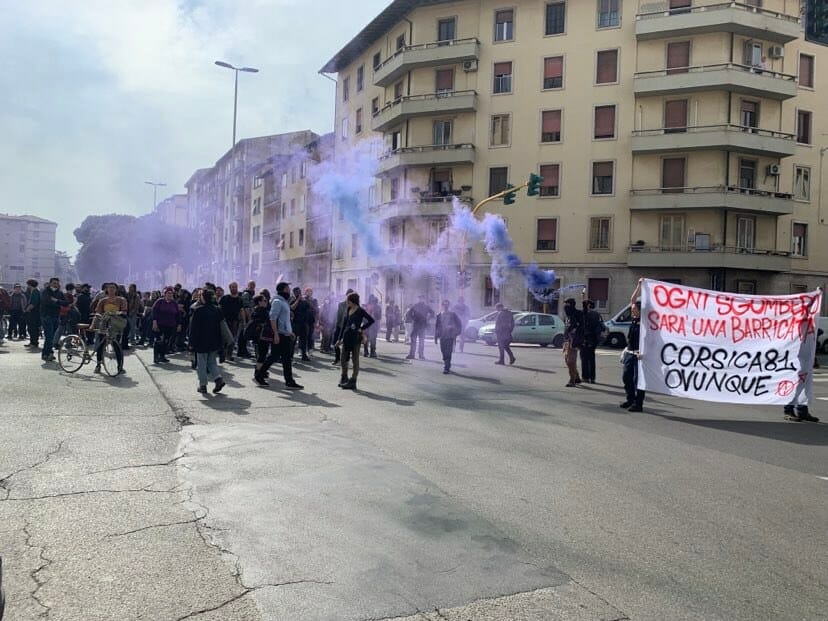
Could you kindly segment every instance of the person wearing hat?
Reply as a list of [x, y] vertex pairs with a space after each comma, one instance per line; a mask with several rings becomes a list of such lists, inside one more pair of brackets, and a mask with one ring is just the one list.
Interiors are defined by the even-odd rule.
[[574, 298], [567, 298], [564, 303], [564, 324], [565, 322], [563, 352], [564, 360], [569, 372], [569, 382], [565, 385], [568, 387], [574, 387], [582, 382], [578, 370], [578, 349], [582, 347], [584, 338], [583, 319], [583, 313], [577, 307]]

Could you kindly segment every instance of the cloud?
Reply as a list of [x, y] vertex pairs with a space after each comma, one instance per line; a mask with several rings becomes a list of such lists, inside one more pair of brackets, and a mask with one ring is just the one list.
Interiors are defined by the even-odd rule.
[[35, 0], [7, 5], [0, 16], [0, 131], [11, 148], [0, 150], [0, 183], [4, 189], [3, 211], [36, 215], [58, 221], [58, 248], [74, 253], [78, 247], [71, 233], [88, 214], [116, 213], [145, 214], [152, 206], [152, 190], [142, 182], [149, 179], [167, 182], [169, 193], [184, 192], [183, 184], [195, 169], [212, 165], [232, 144], [233, 73], [212, 64], [216, 59], [260, 68], [260, 74], [239, 76], [238, 138], [307, 129], [324, 132], [332, 128], [335, 86], [316, 71], [386, 5], [389, 0], [363, 0], [358, 3], [320, 0], [312, 4], [297, 0], [203, 0], [89, 1], [79, 2]]

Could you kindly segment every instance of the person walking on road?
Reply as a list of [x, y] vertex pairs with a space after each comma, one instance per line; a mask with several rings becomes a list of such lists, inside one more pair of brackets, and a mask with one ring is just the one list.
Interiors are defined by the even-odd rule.
[[466, 340], [465, 333], [470, 317], [470, 309], [466, 304], [462, 295], [461, 295], [452, 309], [454, 313], [458, 316], [461, 322], [461, 331], [459, 337], [459, 352], [463, 354], [465, 341]]
[[593, 385], [596, 379], [596, 369], [595, 350], [600, 341], [604, 329], [604, 325], [600, 315], [595, 309], [595, 302], [591, 300], [584, 300], [583, 304], [584, 332], [583, 344], [580, 351], [582, 380]]
[[[359, 354], [365, 338], [365, 330], [369, 329], [375, 322], [372, 316], [360, 306], [360, 299], [358, 293], [350, 293], [346, 299], [346, 311], [340, 329], [339, 345], [341, 349], [341, 367], [342, 373], [339, 386], [344, 389], [357, 390], [357, 378], [359, 371]], [[352, 364], [352, 377], [348, 379], [348, 363], [350, 357]]]
[[499, 353], [499, 359], [494, 363], [500, 365], [505, 365], [504, 357], [507, 353], [510, 360], [509, 365], [514, 364], [516, 359], [510, 347], [514, 325], [514, 317], [511, 310], [505, 308], [504, 304], [500, 303], [495, 306], [498, 313], [495, 322], [495, 332]]
[[152, 321], [152, 330], [155, 335], [153, 349], [154, 364], [169, 363], [167, 356], [168, 349], [175, 340], [177, 332], [181, 330], [181, 318], [178, 304], [174, 298], [174, 288], [166, 287], [162, 298], [156, 300], [152, 307], [151, 317]]
[[420, 360], [425, 360], [424, 352], [425, 334], [428, 322], [435, 314], [433, 310], [427, 305], [424, 295], [420, 295], [417, 303], [410, 308], [407, 314], [406, 321], [410, 321], [412, 325], [409, 355], [405, 358], [410, 359], [414, 359], [416, 352]]
[[219, 351], [224, 347], [224, 343], [221, 324], [223, 317], [221, 310], [214, 302], [215, 292], [211, 289], [206, 288], [201, 290], [200, 299], [201, 303], [194, 307], [190, 318], [188, 343], [189, 349], [196, 354], [196, 367], [198, 379], [198, 392], [203, 394], [207, 392], [207, 384], [210, 377], [214, 378], [213, 394], [220, 393], [225, 385], [218, 362]]
[[569, 373], [569, 381], [565, 387], [574, 387], [578, 384], [582, 383], [578, 370], [578, 353], [579, 349], [583, 344], [584, 333], [583, 326], [583, 313], [577, 308], [574, 298], [568, 298], [564, 303], [564, 321], [565, 325], [564, 332], [563, 357]]
[[441, 352], [444, 365], [443, 374], [450, 374], [452, 356], [457, 338], [462, 332], [462, 321], [456, 312], [449, 309], [450, 305], [449, 299], [442, 302], [442, 312], [437, 315], [435, 323], [435, 343], [439, 342]]
[[230, 331], [234, 337], [234, 342], [230, 345], [226, 347], [225, 355], [228, 360], [234, 361], [234, 357], [233, 353], [238, 343], [239, 332], [241, 328], [243, 308], [243, 299], [239, 294], [237, 281], [229, 283], [229, 293], [222, 295], [219, 299], [219, 304], [224, 318]]
[[370, 294], [368, 303], [365, 308], [366, 312], [374, 319], [374, 323], [370, 327], [366, 328], [365, 333], [367, 338], [364, 343], [364, 356], [372, 358], [377, 358], [377, 352], [376, 348], [382, 314], [382, 309], [377, 298]]
[[270, 367], [277, 359], [281, 361], [282, 369], [286, 388], [299, 390], [304, 388], [294, 380], [292, 369], [293, 341], [296, 337], [293, 331], [291, 320], [291, 311], [288, 301], [291, 295], [290, 284], [285, 282], [279, 282], [276, 288], [276, 295], [271, 302], [270, 317], [271, 327], [274, 332], [270, 355], [266, 358], [258, 372], [257, 383], [262, 384], [259, 380], [264, 380]]
[[60, 280], [55, 277], [50, 279], [48, 286], [43, 289], [40, 300], [40, 311], [43, 328], [44, 338], [44, 345], [41, 354], [42, 361], [51, 361], [55, 359], [53, 352], [53, 342], [54, 336], [59, 324], [60, 308], [68, 305], [60, 286]]
[[39, 342], [41, 327], [40, 307], [41, 301], [41, 293], [38, 287], [39, 284], [37, 280], [31, 279], [27, 281], [27, 289], [26, 294], [28, 302], [26, 309], [26, 314], [27, 330], [29, 338], [28, 347], [35, 348], [39, 348]]
[[10, 304], [8, 330], [7, 338], [10, 340], [14, 338], [21, 340], [25, 338], [26, 331], [24, 318], [25, 314], [25, 310], [28, 304], [28, 300], [19, 283], [15, 283], [10, 296]]
[[346, 292], [346, 299], [339, 303], [337, 307], [335, 325], [332, 340], [334, 344], [334, 359], [332, 363], [335, 366], [340, 364], [341, 356], [341, 348], [339, 344], [341, 340], [341, 328], [347, 309], [347, 297], [354, 291], [349, 288]]
[[641, 289], [641, 279], [638, 284], [630, 299], [631, 321], [627, 336], [627, 346], [622, 355], [623, 374], [622, 378], [627, 399], [619, 405], [631, 412], [643, 412], [643, 403], [645, 396], [645, 391], [637, 389], [638, 371], [638, 363], [640, 356], [640, 325], [641, 303], [638, 299]]

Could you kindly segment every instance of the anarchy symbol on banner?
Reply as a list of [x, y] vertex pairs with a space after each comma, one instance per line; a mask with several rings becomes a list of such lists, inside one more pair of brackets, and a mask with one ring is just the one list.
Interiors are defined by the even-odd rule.
[[796, 382], [789, 380], [782, 380], [777, 384], [776, 394], [779, 396], [786, 397], [791, 395], [794, 391], [796, 386]]

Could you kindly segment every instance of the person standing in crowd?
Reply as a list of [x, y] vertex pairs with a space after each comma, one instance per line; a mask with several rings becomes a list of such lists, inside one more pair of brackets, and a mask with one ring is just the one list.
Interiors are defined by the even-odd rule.
[[385, 308], [386, 328], [386, 341], [391, 342], [393, 337], [393, 342], [398, 342], [399, 336], [399, 328], [401, 320], [399, 309], [397, 305], [390, 301], [389, 301]]
[[[122, 331], [127, 322], [127, 300], [122, 296], [118, 296], [118, 286], [114, 283], [104, 284], [105, 297], [101, 298], [96, 305], [95, 312], [102, 315], [110, 315], [109, 337], [118, 342]], [[104, 351], [105, 340], [101, 338], [96, 347], [96, 363], [95, 372], [100, 374]], [[118, 375], [124, 373], [123, 362], [123, 354], [120, 347], [116, 347]], [[119, 330], [117, 323], [122, 323]]]
[[313, 310], [310, 303], [299, 287], [293, 288], [293, 297], [291, 305], [291, 310], [293, 311], [292, 324], [297, 335], [298, 344], [301, 354], [301, 360], [306, 361], [310, 360], [308, 355], [309, 337], [309, 326], [312, 331], [313, 319]]
[[27, 289], [26, 293], [28, 302], [26, 309], [27, 332], [30, 340], [28, 346], [34, 348], [38, 348], [41, 328], [41, 317], [40, 313], [41, 297], [41, 293], [38, 287], [39, 284], [37, 280], [31, 279], [27, 281]]
[[341, 358], [341, 348], [339, 344], [341, 340], [341, 327], [347, 311], [347, 297], [354, 291], [349, 288], [346, 292], [345, 300], [339, 303], [337, 307], [335, 328], [333, 336], [334, 348], [334, 359], [332, 363], [334, 365], [339, 365]]
[[638, 299], [641, 289], [641, 281], [640, 279], [630, 299], [631, 321], [627, 336], [627, 345], [622, 355], [623, 374], [622, 378], [627, 399], [619, 405], [631, 412], [643, 412], [643, 403], [645, 396], [645, 391], [637, 389], [638, 371], [638, 361], [640, 357], [640, 325], [641, 303]]
[[502, 303], [498, 303], [495, 308], [498, 312], [495, 321], [495, 332], [499, 354], [499, 358], [494, 364], [501, 365], [505, 364], [504, 358], [507, 353], [510, 361], [510, 365], [515, 363], [516, 359], [510, 347], [514, 325], [514, 317], [511, 310], [505, 308]]
[[372, 358], [377, 358], [376, 347], [382, 313], [382, 309], [377, 298], [373, 295], [369, 295], [368, 303], [365, 308], [366, 312], [372, 317], [374, 321], [370, 327], [366, 328], [365, 333], [367, 338], [364, 343], [364, 356]]
[[75, 305], [79, 313], [79, 323], [88, 324], [90, 323], [91, 310], [92, 299], [90, 293], [90, 288], [89, 284], [83, 284], [79, 286], [79, 291], [75, 299]]
[[596, 367], [595, 352], [596, 348], [599, 343], [604, 330], [604, 325], [600, 315], [595, 309], [595, 302], [591, 300], [583, 300], [583, 312], [584, 334], [583, 343], [580, 351], [582, 380], [593, 385], [596, 379]]
[[218, 354], [224, 347], [221, 324], [223, 317], [221, 310], [215, 303], [215, 294], [213, 289], [206, 288], [201, 290], [200, 299], [201, 304], [194, 309], [190, 318], [188, 343], [190, 350], [196, 354], [196, 367], [198, 379], [198, 386], [197, 391], [202, 394], [207, 392], [207, 384], [210, 377], [214, 378], [213, 394], [218, 394], [225, 385], [218, 362]]
[[564, 332], [563, 357], [569, 373], [569, 380], [565, 387], [574, 387], [578, 384], [582, 383], [578, 370], [578, 353], [579, 349], [583, 344], [584, 335], [583, 318], [583, 313], [577, 308], [575, 300], [569, 297], [564, 303]]
[[[251, 356], [244, 336], [246, 327], [252, 316], [253, 306], [252, 300], [256, 293], [256, 285], [255, 281], [249, 281], [246, 288], [241, 292], [242, 306], [243, 309], [240, 318], [240, 323], [238, 335], [237, 352], [238, 357], [243, 358], [251, 358]], [[271, 298], [268, 292], [267, 299]], [[265, 294], [263, 289], [262, 294]]]
[[151, 292], [147, 291], [142, 292], [141, 306], [141, 310], [138, 317], [137, 327], [138, 331], [137, 338], [137, 343], [139, 347], [144, 347], [147, 341], [147, 335], [152, 333], [150, 328], [147, 324], [151, 324], [151, 308], [154, 301], [152, 298]]
[[229, 292], [219, 298], [219, 304], [224, 318], [230, 331], [234, 337], [234, 342], [226, 348], [226, 358], [230, 361], [234, 361], [234, 351], [237, 346], [242, 323], [243, 301], [239, 293], [238, 287], [238, 283], [234, 281], [229, 284]]
[[458, 299], [452, 310], [457, 315], [461, 322], [461, 331], [459, 337], [459, 350], [462, 354], [464, 350], [465, 338], [466, 338], [465, 333], [470, 317], [470, 309], [466, 304], [462, 295], [457, 298]]
[[324, 353], [329, 353], [332, 349], [333, 342], [332, 339], [335, 327], [336, 315], [336, 307], [334, 304], [332, 296], [329, 294], [324, 300], [320, 308], [319, 315], [319, 323], [321, 339], [320, 346], [320, 351]]
[[27, 298], [21, 287], [20, 283], [14, 283], [11, 295], [7, 339], [15, 338], [21, 340], [25, 338], [26, 331], [25, 324], [25, 310], [28, 304]]
[[[359, 370], [359, 352], [365, 338], [364, 331], [372, 326], [375, 322], [369, 313], [360, 306], [360, 299], [358, 293], [350, 293], [346, 299], [346, 311], [339, 332], [339, 340], [338, 344], [341, 350], [341, 367], [342, 373], [339, 385], [342, 389], [356, 390]], [[350, 380], [348, 376], [348, 362], [350, 358], [352, 362], [352, 374]]]
[[449, 374], [451, 368], [452, 354], [454, 350], [456, 338], [462, 333], [462, 321], [456, 312], [449, 309], [450, 305], [449, 299], [442, 302], [442, 312], [437, 315], [435, 323], [435, 343], [439, 342], [441, 352], [444, 365], [443, 374]]
[[177, 334], [181, 329], [181, 314], [178, 303], [174, 299], [174, 289], [169, 286], [165, 288], [163, 298], [156, 300], [152, 307], [151, 318], [152, 331], [154, 335], [153, 356], [155, 364], [168, 363], [170, 359], [166, 357], [168, 350], [174, 342]]
[[262, 380], [267, 377], [267, 373], [270, 367], [277, 359], [281, 361], [285, 387], [289, 389], [302, 389], [303, 387], [294, 380], [292, 369], [292, 362], [293, 342], [296, 338], [293, 329], [290, 316], [290, 307], [288, 303], [291, 293], [289, 283], [279, 282], [276, 288], [276, 296], [272, 299], [270, 314], [271, 327], [273, 331], [273, 343], [270, 354], [258, 370], [259, 379]]
[[128, 321], [122, 343], [123, 350], [129, 350], [131, 345], [135, 343], [139, 340], [138, 329], [138, 319], [140, 314], [142, 314], [142, 304], [141, 295], [135, 283], [130, 283], [126, 297], [128, 306], [127, 315]]
[[319, 320], [320, 312], [320, 308], [317, 299], [313, 297], [313, 290], [309, 287], [304, 290], [305, 298], [310, 306], [310, 318], [308, 324], [308, 350], [315, 350], [315, 331]]
[[246, 332], [245, 339], [255, 343], [257, 355], [253, 381], [262, 386], [267, 386], [267, 372], [262, 370], [270, 352], [274, 339], [274, 334], [269, 315], [270, 310], [267, 299], [260, 294], [253, 297], [253, 311]]
[[53, 338], [53, 349], [59, 349], [60, 340], [64, 335], [72, 333], [71, 330], [72, 326], [77, 324], [77, 317], [74, 313], [70, 319], [70, 311], [74, 309], [74, 303], [75, 299], [74, 294], [75, 288], [73, 283], [66, 283], [64, 297], [67, 303], [59, 309], [58, 325]]
[[412, 326], [411, 333], [410, 351], [406, 359], [414, 359], [416, 350], [419, 360], [425, 360], [424, 352], [425, 334], [429, 320], [435, 316], [434, 311], [427, 305], [424, 295], [420, 295], [417, 303], [410, 308], [406, 320], [411, 322]]
[[45, 361], [51, 361], [55, 359], [53, 352], [53, 339], [59, 323], [60, 308], [68, 305], [64, 295], [60, 288], [60, 280], [55, 277], [50, 279], [48, 286], [41, 291], [41, 300], [40, 305], [41, 321], [43, 326], [44, 344], [41, 354], [41, 359]]

